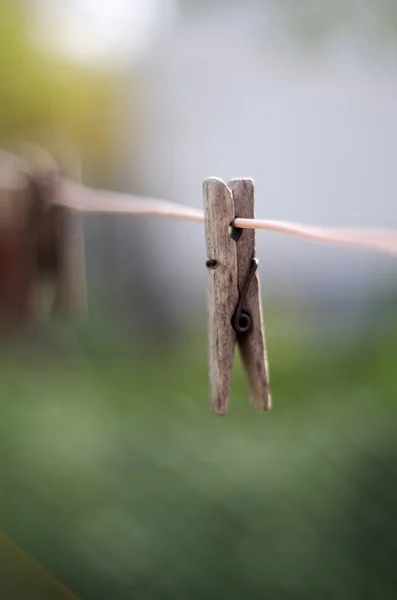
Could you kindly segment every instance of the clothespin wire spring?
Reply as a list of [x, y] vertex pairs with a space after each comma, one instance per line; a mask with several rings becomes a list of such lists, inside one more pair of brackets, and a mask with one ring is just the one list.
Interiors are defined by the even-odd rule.
[[237, 334], [246, 334], [250, 332], [252, 328], [252, 319], [250, 314], [243, 308], [246, 297], [253, 279], [258, 268], [259, 262], [257, 258], [252, 259], [251, 267], [249, 272], [237, 305], [236, 310], [232, 318], [232, 325]]

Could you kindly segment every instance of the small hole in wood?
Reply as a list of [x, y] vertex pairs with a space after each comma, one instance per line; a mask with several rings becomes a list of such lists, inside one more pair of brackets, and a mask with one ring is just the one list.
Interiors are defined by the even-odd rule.
[[251, 319], [249, 315], [245, 313], [242, 313], [239, 317], [238, 324], [239, 330], [241, 333], [245, 333], [249, 331], [251, 327]]
[[230, 225], [229, 228], [229, 234], [232, 240], [236, 242], [240, 239], [241, 235], [243, 230], [241, 228], [237, 228], [232, 225]]
[[213, 259], [210, 259], [206, 261], [206, 267], [210, 269], [215, 269], [217, 267], [218, 263], [217, 261]]

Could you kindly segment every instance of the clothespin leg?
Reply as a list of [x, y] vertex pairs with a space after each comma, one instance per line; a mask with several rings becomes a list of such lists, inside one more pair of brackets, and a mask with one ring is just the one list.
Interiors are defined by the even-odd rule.
[[58, 224], [57, 240], [60, 256], [59, 267], [57, 275], [55, 305], [57, 310], [69, 317], [77, 318], [81, 318], [85, 316], [87, 311], [87, 290], [85, 266], [85, 250], [83, 226], [81, 216], [66, 208], [60, 208], [60, 217]]
[[[248, 334], [237, 337], [242, 363], [246, 374], [251, 395], [252, 404], [256, 409], [264, 411], [271, 407], [271, 397], [269, 389], [269, 373], [262, 315], [262, 311], [259, 276], [256, 272], [248, 289], [245, 301], [245, 307], [252, 319], [252, 329]], [[233, 236], [236, 242], [238, 280], [239, 294], [242, 294], [252, 261], [255, 257], [255, 229], [238, 229], [233, 232]], [[233, 195], [235, 217], [254, 219], [254, 185], [252, 179], [237, 179], [228, 183]]]
[[236, 245], [229, 235], [229, 226], [234, 218], [234, 204], [231, 191], [220, 179], [211, 178], [204, 181], [204, 204], [206, 236], [208, 281], [207, 294], [207, 304], [209, 335], [209, 363], [211, 408], [215, 413], [223, 415], [227, 412], [228, 406], [236, 335], [231, 322], [231, 317], [238, 301]]

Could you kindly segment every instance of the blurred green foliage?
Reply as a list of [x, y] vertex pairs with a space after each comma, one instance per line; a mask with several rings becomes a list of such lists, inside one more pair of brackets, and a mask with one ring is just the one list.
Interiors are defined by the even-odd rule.
[[397, 33], [397, 3], [393, 0], [359, 0], [286, 0], [178, 0], [178, 9], [181, 14], [193, 14], [199, 11], [204, 12], [216, 7], [230, 8], [231, 5], [258, 5], [267, 7], [266, 16], [283, 24], [287, 24], [290, 34], [298, 37], [300, 41], [320, 44], [339, 34], [347, 33], [351, 36], [358, 32], [362, 34], [370, 43], [374, 41], [379, 45], [386, 40], [395, 40]]
[[[274, 406], [271, 412], [261, 415], [250, 408], [238, 359], [235, 368], [229, 416], [220, 419], [208, 411], [206, 336], [198, 331], [168, 346], [150, 348], [139, 338], [132, 345], [120, 327], [80, 329], [63, 326], [46, 331], [46, 342], [22, 343], [3, 352], [0, 370], [1, 460], [0, 528], [84, 599], [230, 598], [241, 599], [394, 599], [397, 593], [395, 508], [397, 504], [397, 422], [396, 393], [397, 325], [394, 318], [387, 318], [387, 328], [365, 319], [360, 337], [352, 343], [340, 329], [337, 345], [308, 341], [296, 325], [298, 317], [284, 310], [273, 318], [267, 308], [267, 332]], [[15, 580], [22, 576], [23, 564], [14, 569]]]
[[354, 0], [301, 0], [297, 2], [293, 0], [280, 0], [277, 2], [279, 13], [283, 15], [290, 27], [292, 32], [299, 35], [300, 39], [321, 43], [338, 34], [347, 34], [351, 36], [358, 32], [364, 35], [369, 43], [375, 41], [379, 44], [382, 40], [389, 39], [395, 40], [397, 33], [397, 3], [393, 0], [378, 0], [374, 2], [370, 0], [362, 0], [358, 2]]
[[0, 0], [0, 145], [14, 149], [21, 142], [36, 142], [48, 147], [56, 157], [65, 143], [73, 147], [79, 154], [98, 160], [108, 157], [112, 132], [111, 122], [113, 106], [115, 99], [115, 81], [110, 73], [66, 62], [43, 50], [35, 34], [36, 13], [35, 4], [22, 0]]

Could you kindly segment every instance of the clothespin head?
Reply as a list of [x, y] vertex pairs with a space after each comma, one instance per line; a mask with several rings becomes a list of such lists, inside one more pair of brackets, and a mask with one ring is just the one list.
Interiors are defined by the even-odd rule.
[[255, 230], [233, 228], [234, 218], [254, 218], [254, 188], [252, 180], [246, 179], [233, 180], [227, 185], [218, 178], [209, 178], [204, 183], [204, 203], [208, 277], [207, 304], [209, 335], [209, 365], [211, 408], [216, 414], [225, 415], [228, 408], [235, 343], [239, 346], [243, 366], [248, 382], [253, 406], [262, 411], [270, 408], [271, 402], [269, 387], [268, 365], [262, 321], [259, 278], [257, 272], [258, 262], [255, 256]]

